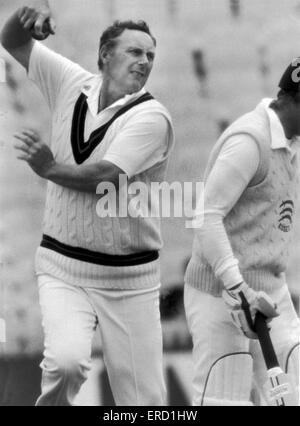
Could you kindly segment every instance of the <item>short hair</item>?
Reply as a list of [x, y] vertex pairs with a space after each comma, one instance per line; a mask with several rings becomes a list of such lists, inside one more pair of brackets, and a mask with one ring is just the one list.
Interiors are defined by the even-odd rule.
[[273, 100], [271, 104], [272, 108], [277, 109], [277, 110], [288, 103], [292, 102], [295, 103], [300, 103], [300, 91], [297, 91], [293, 90], [289, 91], [282, 89], [281, 88], [277, 94], [277, 99]]
[[116, 43], [115, 39], [119, 37], [126, 29], [131, 30], [137, 30], [145, 33], [149, 35], [153, 41], [153, 42], [156, 47], [156, 40], [152, 34], [149, 27], [145, 21], [141, 20], [135, 22], [131, 20], [121, 21], [117, 20], [103, 32], [100, 38], [99, 49], [98, 67], [101, 71], [103, 68], [103, 62], [100, 56], [100, 51], [102, 47], [106, 45], [109, 50], [114, 47]]

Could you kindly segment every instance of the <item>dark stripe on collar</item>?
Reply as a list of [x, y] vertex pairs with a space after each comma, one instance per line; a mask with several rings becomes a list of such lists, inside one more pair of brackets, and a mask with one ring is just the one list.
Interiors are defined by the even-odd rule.
[[108, 129], [116, 119], [134, 107], [144, 102], [154, 99], [150, 93], [146, 92], [136, 100], [124, 106], [105, 124], [92, 132], [87, 142], [84, 141], [84, 130], [86, 115], [88, 107], [87, 102], [87, 98], [85, 94], [81, 93], [75, 105], [73, 114], [71, 132], [71, 142], [74, 158], [77, 164], [81, 164], [88, 158], [103, 139]]

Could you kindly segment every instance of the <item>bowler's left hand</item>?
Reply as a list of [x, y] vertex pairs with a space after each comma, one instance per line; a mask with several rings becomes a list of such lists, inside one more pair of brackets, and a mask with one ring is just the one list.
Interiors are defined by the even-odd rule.
[[18, 152], [17, 158], [26, 162], [27, 162], [34, 172], [43, 178], [47, 178], [48, 174], [52, 168], [55, 164], [54, 157], [49, 147], [41, 141], [40, 136], [36, 132], [32, 130], [27, 129], [13, 135], [19, 141], [13, 146]]
[[233, 321], [238, 328], [242, 331], [244, 335], [250, 339], [258, 339], [254, 326], [255, 319], [257, 311], [263, 313], [269, 322], [274, 318], [279, 316], [279, 312], [277, 306], [269, 296], [264, 291], [255, 291], [244, 282], [243, 282], [238, 285], [223, 291], [222, 296], [228, 308]]

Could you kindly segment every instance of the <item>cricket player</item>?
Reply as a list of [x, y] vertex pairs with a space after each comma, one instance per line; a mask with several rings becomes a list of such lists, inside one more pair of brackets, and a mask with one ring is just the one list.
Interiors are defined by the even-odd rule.
[[185, 306], [189, 329], [193, 337], [194, 381], [194, 405], [227, 406], [252, 405], [250, 396], [253, 380], [260, 391], [263, 403], [268, 399], [263, 385], [267, 380], [266, 369], [253, 324], [255, 314], [259, 309], [269, 320], [272, 339], [283, 370], [287, 370], [293, 378], [295, 387], [299, 385], [299, 321], [292, 303], [285, 276], [288, 260], [288, 251], [293, 232], [299, 188], [300, 110], [300, 90], [298, 74], [300, 69], [293, 63], [285, 72], [279, 84], [280, 90], [276, 99], [263, 99], [253, 111], [241, 117], [226, 129], [213, 149], [207, 167], [205, 175], [204, 208], [199, 213], [199, 227], [195, 232], [192, 256], [187, 268], [185, 279]]
[[[162, 364], [162, 338], [159, 308], [159, 251], [162, 245], [159, 218], [131, 214], [106, 216], [99, 214], [98, 203], [101, 196], [96, 194], [97, 185], [104, 183], [121, 193], [120, 178], [125, 176], [127, 184], [142, 184], [149, 190], [152, 181], [159, 182], [164, 179], [168, 158], [173, 142], [172, 124], [169, 112], [144, 89], [154, 62], [156, 42], [145, 21], [118, 21], [104, 31], [100, 40], [98, 60], [99, 74], [95, 75], [46, 47], [39, 41], [54, 33], [54, 23], [48, 1], [41, 0], [34, 6], [23, 6], [6, 22], [1, 35], [2, 46], [28, 71], [28, 76], [40, 89], [52, 113], [52, 135], [49, 147], [33, 130], [26, 129], [16, 135], [19, 158], [27, 162], [34, 172], [48, 181], [42, 241], [36, 256], [36, 267], [45, 336], [44, 360], [41, 365], [43, 371], [42, 392], [37, 402], [37, 406], [71, 406], [91, 366], [91, 344], [97, 324], [101, 334], [105, 364], [116, 405], [165, 405], [165, 391]], [[159, 200], [150, 196], [148, 205], [157, 213]], [[125, 191], [129, 201], [134, 195]], [[117, 210], [121, 200], [116, 198]]]

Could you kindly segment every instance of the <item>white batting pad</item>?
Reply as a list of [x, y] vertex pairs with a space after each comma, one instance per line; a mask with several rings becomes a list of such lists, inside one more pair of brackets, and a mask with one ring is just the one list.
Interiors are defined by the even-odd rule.
[[300, 386], [300, 373], [299, 369], [300, 359], [300, 345], [298, 344], [299, 345], [295, 345], [289, 353], [286, 362], [286, 372], [290, 378], [290, 380], [293, 386], [294, 392], [296, 393], [295, 397], [299, 407], [300, 405], [300, 394], [299, 390]]
[[253, 405], [250, 401], [250, 396], [252, 385], [252, 375], [253, 361], [251, 355], [246, 353], [244, 354], [231, 354], [218, 360], [211, 368], [208, 376], [204, 393], [202, 406], [246, 406]]

